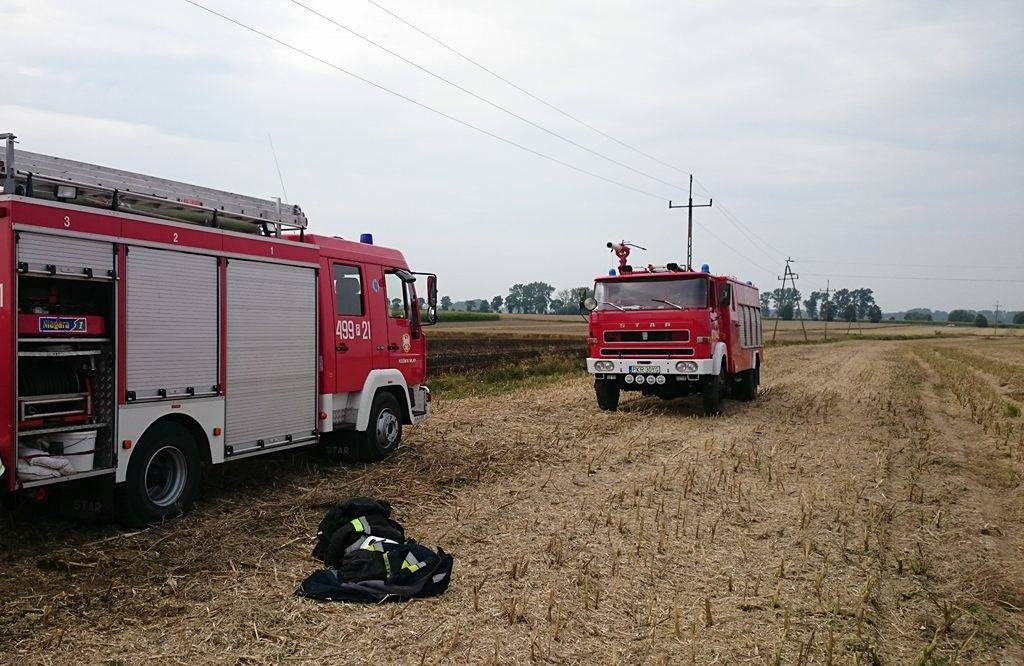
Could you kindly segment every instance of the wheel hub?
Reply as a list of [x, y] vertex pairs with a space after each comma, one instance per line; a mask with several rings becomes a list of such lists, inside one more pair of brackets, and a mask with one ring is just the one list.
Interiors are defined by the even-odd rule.
[[184, 454], [181, 450], [173, 446], [164, 446], [156, 451], [147, 464], [145, 472], [145, 481], [147, 497], [155, 505], [161, 507], [169, 507], [179, 501], [186, 485], [187, 479], [187, 466]]
[[396, 444], [398, 437], [400, 424], [397, 415], [388, 409], [384, 409], [380, 413], [377, 420], [376, 431], [378, 441], [384, 448], [390, 448]]

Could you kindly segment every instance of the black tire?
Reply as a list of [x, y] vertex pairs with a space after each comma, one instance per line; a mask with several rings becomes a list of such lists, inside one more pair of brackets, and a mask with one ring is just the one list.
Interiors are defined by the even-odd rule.
[[200, 473], [200, 462], [196, 440], [188, 428], [172, 421], [161, 421], [150, 427], [140, 439], [130, 458], [125, 482], [115, 487], [115, 508], [119, 521], [129, 527], [141, 527], [182, 515], [190, 508], [197, 492]]
[[613, 380], [597, 379], [595, 382], [595, 391], [598, 405], [600, 409], [607, 411], [616, 411], [618, 406], [620, 395], [620, 388]]
[[750, 369], [740, 373], [740, 380], [737, 387], [738, 394], [738, 398], [743, 401], [752, 401], [756, 398], [758, 390], [758, 378], [756, 369]]
[[355, 451], [360, 460], [364, 462], [374, 462], [382, 460], [395, 451], [401, 443], [402, 431], [402, 414], [399, 402], [394, 395], [386, 391], [380, 391], [375, 397], [372, 404], [366, 432], [355, 432], [356, 445]]
[[702, 388], [702, 393], [703, 411], [706, 416], [713, 416], [721, 414], [722, 408], [723, 396], [726, 388], [725, 383], [725, 374], [724, 359], [721, 373], [716, 376], [707, 376], [704, 380]]

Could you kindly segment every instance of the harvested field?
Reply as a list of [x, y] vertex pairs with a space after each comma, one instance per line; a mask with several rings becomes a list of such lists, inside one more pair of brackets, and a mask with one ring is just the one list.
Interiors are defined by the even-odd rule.
[[[372, 467], [330, 464], [307, 453], [283, 454], [211, 469], [198, 507], [182, 520], [135, 533], [9, 513], [3, 514], [0, 657], [12, 663], [126, 661], [263, 663], [285, 661], [385, 663], [646, 663], [1024, 663], [1024, 421], [997, 408], [1004, 397], [987, 371], [973, 368], [959, 353], [1024, 360], [1024, 340], [973, 340], [844, 342], [770, 349], [757, 403], [729, 403], [724, 418], [702, 418], [697, 401], [626, 397], [616, 414], [597, 411], [590, 382], [582, 374], [494, 397], [448, 400], [438, 393], [433, 420], [407, 432], [408, 443], [392, 459]], [[316, 563], [309, 555], [315, 525], [328, 505], [355, 493], [389, 498], [412, 536], [455, 553], [454, 584], [442, 598], [373, 606], [311, 603], [291, 594]]]

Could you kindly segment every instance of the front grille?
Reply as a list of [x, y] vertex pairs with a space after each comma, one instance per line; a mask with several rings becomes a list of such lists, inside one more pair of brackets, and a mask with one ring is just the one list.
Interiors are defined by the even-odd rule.
[[652, 331], [606, 331], [604, 334], [604, 341], [610, 343], [639, 342], [688, 342], [690, 338], [690, 332], [687, 330], [656, 330]]
[[660, 348], [601, 348], [600, 355], [604, 357], [622, 358], [623, 357], [653, 357], [657, 356], [674, 357], [691, 357], [695, 354], [693, 348], [678, 348], [674, 349]]

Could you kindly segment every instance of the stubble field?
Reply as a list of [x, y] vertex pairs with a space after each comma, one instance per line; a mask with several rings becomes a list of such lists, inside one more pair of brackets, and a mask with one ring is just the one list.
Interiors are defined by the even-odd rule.
[[[598, 412], [588, 377], [577, 373], [497, 395], [449, 399], [439, 392], [431, 421], [406, 433], [407, 443], [392, 459], [372, 467], [331, 464], [307, 453], [282, 454], [210, 470], [196, 511], [178, 521], [135, 533], [13, 513], [3, 513], [0, 590], [0, 658], [14, 663], [124, 661], [259, 663], [289, 661], [376, 663], [1019, 663], [1024, 662], [1024, 421], [1024, 339], [964, 339], [851, 341], [769, 349], [758, 401], [729, 404], [723, 418], [702, 418], [698, 401], [625, 397], [618, 413]], [[317, 521], [330, 504], [358, 494], [388, 498], [412, 536], [456, 555], [453, 586], [438, 599], [375, 606], [312, 603], [291, 595], [316, 564], [309, 554]]]

